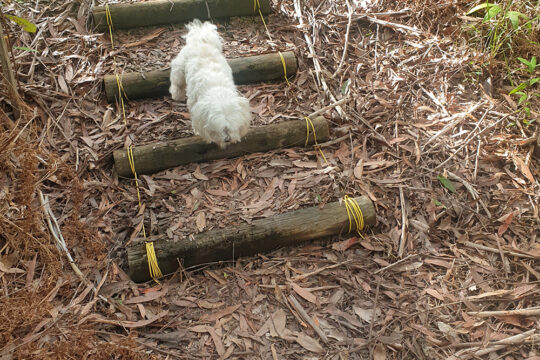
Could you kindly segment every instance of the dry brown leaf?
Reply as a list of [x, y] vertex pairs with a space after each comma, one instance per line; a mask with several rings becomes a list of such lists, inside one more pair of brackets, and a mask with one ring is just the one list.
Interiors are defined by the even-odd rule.
[[238, 304], [238, 305], [229, 306], [219, 311], [201, 316], [200, 321], [207, 322], [213, 322], [223, 317], [231, 314], [235, 312], [241, 305], [242, 304]]
[[317, 168], [318, 166], [317, 162], [309, 162], [298, 160], [296, 160], [292, 163], [296, 166], [302, 168]]
[[[373, 309], [368, 309], [362, 308], [358, 306], [353, 305], [353, 309], [355, 313], [359, 318], [368, 323], [371, 323], [373, 318], [374, 313]], [[381, 311], [380, 309], [376, 309], [375, 312], [375, 318], [380, 315]]]
[[509, 226], [513, 218], [513, 212], [511, 212], [505, 219], [503, 224], [499, 226], [497, 233], [500, 237], [501, 236], [505, 233]]
[[205, 213], [202, 211], [201, 211], [197, 214], [196, 219], [196, 225], [199, 232], [202, 232], [204, 229], [206, 225], [206, 220]]
[[167, 315], [168, 315], [168, 311], [162, 311], [150, 319], [145, 320], [133, 321], [122, 321], [105, 319], [101, 315], [95, 314], [91, 314], [79, 321], [79, 325], [87, 321], [86, 320], [102, 323], [110, 324], [132, 329], [135, 328], [139, 328], [147, 326]]
[[286, 315], [284, 311], [280, 307], [271, 317], [271, 321], [270, 332], [271, 336], [277, 337], [278, 336], [282, 338], [286, 337], [286, 332], [285, 334], [286, 326]]
[[219, 336], [213, 328], [207, 325], [195, 325], [197, 326], [190, 327], [188, 330], [199, 333], [203, 333], [205, 332], [209, 333], [213, 341], [216, 348], [216, 352], [221, 356], [225, 353], [225, 349], [222, 342], [220, 337]]
[[306, 300], [314, 304], [317, 304], [317, 297], [313, 294], [307, 289], [301, 287], [295, 283], [292, 282], [290, 283], [294, 291], [300, 296]]
[[505, 323], [516, 326], [520, 328], [531, 328], [536, 322], [536, 321], [535, 317], [530, 317], [515, 315], [504, 315], [502, 316], [494, 316], [498, 319], [504, 322]]
[[311, 337], [304, 333], [294, 333], [296, 342], [302, 346], [304, 348], [309, 351], [316, 353], [320, 353], [324, 352], [324, 348], [321, 346], [317, 340]]
[[168, 290], [164, 289], [163, 291], [158, 291], [150, 292], [144, 295], [140, 296], [133, 297], [125, 300], [123, 304], [133, 304], [142, 303], [155, 300], [160, 298], [167, 294]]
[[436, 290], [431, 288], [429, 288], [425, 290], [426, 293], [432, 296], [441, 301], [444, 301], [444, 297]]
[[336, 242], [332, 244], [332, 249], [334, 250], [341, 251], [345, 251], [354, 245], [358, 243], [358, 238], [356, 237], [352, 237], [348, 239], [340, 242]]
[[196, 169], [193, 173], [193, 175], [196, 179], [200, 180], [204, 180], [205, 181], [209, 180], [209, 178], [203, 174], [202, 174], [199, 166], [198, 165]]
[[386, 351], [385, 346], [381, 343], [377, 343], [373, 351], [373, 360], [386, 360]]
[[534, 176], [532, 174], [528, 166], [517, 156], [513, 156], [512, 158], [516, 166], [531, 183], [534, 184], [535, 182]]
[[214, 309], [222, 307], [224, 304], [224, 302], [210, 302], [206, 300], [199, 300], [198, 302], [197, 300], [197, 305], [202, 308], [207, 309]]
[[156, 38], [164, 32], [167, 30], [164, 28], [158, 28], [149, 34], [140, 39], [140, 40], [128, 43], [124, 45], [125, 48], [138, 47]]

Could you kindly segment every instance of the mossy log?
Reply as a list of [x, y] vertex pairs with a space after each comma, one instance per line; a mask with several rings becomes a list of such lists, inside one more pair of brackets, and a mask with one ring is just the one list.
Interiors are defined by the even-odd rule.
[[[192, 239], [185, 239], [176, 242], [170, 241], [155, 241], [154, 245], [158, 264], [163, 274], [170, 274], [177, 270], [180, 261], [185, 268], [212, 262], [227, 261], [236, 258], [270, 251], [283, 246], [294, 246], [306, 241], [344, 233], [349, 230], [349, 220], [345, 206], [337, 202], [327, 204], [321, 208], [317, 206], [294, 211], [262, 219], [255, 220], [250, 224], [241, 224], [222, 229], [213, 230], [195, 235]], [[149, 273], [146, 252], [144, 243], [127, 248], [129, 269], [132, 280], [139, 282], [149, 280]], [[365, 225], [374, 226], [376, 218], [374, 206], [371, 200], [364, 196], [355, 198], [362, 212]], [[353, 231], [356, 230], [353, 220]]]
[[[201, 20], [220, 18], [226, 18], [234, 16], [259, 16], [258, 11], [254, 11], [253, 0], [155, 0], [151, 1], [144, 1], [132, 3], [121, 3], [108, 5], [114, 30], [145, 26], [170, 24], [187, 22], [197, 18]], [[108, 28], [106, 6], [95, 6], [92, 10], [92, 15], [97, 31], [106, 31]], [[269, 14], [271, 10], [269, 0], [259, 0], [260, 5], [260, 9], [263, 15]]]
[[[251, 153], [267, 151], [273, 149], [305, 145], [307, 131], [305, 120], [293, 120], [264, 126], [251, 128], [241, 142], [232, 144], [222, 150], [215, 144], [208, 144], [199, 136], [177, 139], [165, 142], [154, 143], [133, 148], [133, 157], [137, 174], [146, 174], [181, 165], [196, 162], [203, 162], [218, 159], [235, 157]], [[118, 175], [122, 177], [133, 177], [126, 149], [113, 151], [115, 167]], [[321, 142], [326, 141], [329, 135], [328, 122], [322, 117], [317, 117], [312, 119], [317, 140]], [[313, 134], [310, 130], [308, 145], [314, 143]]]
[[[234, 58], [227, 60], [232, 70], [235, 83], [239, 85], [243, 84], [280, 79], [284, 79], [284, 71], [282, 62], [278, 52], [266, 54], [244, 57]], [[120, 75], [120, 80], [122, 85], [124, 98], [131, 100], [149, 97], [157, 97], [169, 95], [168, 91], [170, 84], [170, 69], [149, 72], [125, 73]], [[110, 102], [114, 102], [119, 96], [118, 85], [115, 75], [106, 75], [104, 78], [104, 86], [107, 99]], [[286, 67], [287, 76], [292, 77], [296, 73], [297, 67], [297, 63], [295, 55], [293, 51], [282, 52]]]

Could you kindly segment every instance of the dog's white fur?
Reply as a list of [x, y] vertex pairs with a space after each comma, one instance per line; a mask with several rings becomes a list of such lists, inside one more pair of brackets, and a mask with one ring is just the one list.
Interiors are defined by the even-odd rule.
[[215, 142], [223, 149], [229, 143], [239, 142], [248, 130], [252, 116], [248, 100], [239, 94], [234, 83], [231, 69], [222, 53], [222, 40], [218, 33], [215, 25], [197, 19], [186, 25], [188, 33], [182, 37], [186, 40], [186, 44], [171, 63], [170, 81], [171, 85], [169, 90], [174, 100], [183, 100], [187, 94], [187, 106], [191, 114], [192, 126], [195, 134], [200, 136], [208, 143]]

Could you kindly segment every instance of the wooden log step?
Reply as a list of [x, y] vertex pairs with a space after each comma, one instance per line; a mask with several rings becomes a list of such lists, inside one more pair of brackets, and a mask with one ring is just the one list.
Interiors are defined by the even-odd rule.
[[[249, 83], [284, 79], [284, 73], [283, 64], [278, 52], [266, 54], [244, 57], [234, 58], [227, 60], [232, 69], [235, 83], [239, 85]], [[170, 69], [149, 72], [125, 73], [119, 75], [124, 92], [124, 96], [129, 100], [151, 97], [157, 97], [169, 95], [168, 91], [170, 84]], [[115, 75], [106, 75], [104, 78], [104, 86], [107, 99], [110, 102], [115, 102], [119, 95], [117, 80]], [[287, 75], [289, 78], [295, 75], [297, 68], [297, 62], [294, 52], [291, 51], [281, 52], [285, 62]]]
[[[154, 0], [129, 3], [121, 3], [109, 5], [109, 9], [112, 20], [113, 30], [137, 27], [188, 22], [196, 18], [203, 20], [218, 18], [226, 18], [234, 16], [259, 16], [258, 11], [254, 11], [254, 0]], [[93, 20], [97, 31], [102, 32], [108, 30], [106, 6], [95, 6], [92, 10]], [[269, 0], [259, 0], [260, 5], [260, 9], [263, 15], [269, 14], [271, 10]]]
[[[349, 228], [349, 220], [345, 205], [338, 202], [326, 204], [322, 209], [318, 206], [303, 209], [277, 215], [268, 218], [255, 220], [250, 224], [241, 224], [222, 229], [213, 230], [194, 235], [194, 239], [185, 239], [176, 242], [168, 241], [156, 241], [154, 245], [158, 264], [163, 274], [170, 274], [177, 270], [180, 260], [186, 268], [202, 264], [230, 260], [239, 257], [262, 253], [286, 246], [295, 246], [309, 240], [345, 233]], [[137, 282], [150, 280], [146, 252], [144, 244], [139, 244], [127, 249], [130, 277]], [[365, 226], [374, 226], [376, 219], [374, 205], [370, 199], [364, 196], [354, 198], [362, 211]], [[353, 220], [352, 230], [356, 230], [356, 226]]]
[[[305, 120], [292, 120], [264, 126], [251, 128], [241, 142], [230, 145], [224, 149], [220, 149], [216, 144], [208, 144], [199, 136], [177, 139], [165, 142], [154, 143], [133, 148], [133, 156], [137, 174], [147, 174], [173, 167], [194, 162], [203, 162], [218, 159], [235, 157], [251, 153], [267, 151], [273, 149], [297, 146], [304, 146], [307, 132]], [[113, 151], [115, 167], [118, 175], [122, 177], [133, 177], [127, 154], [127, 149]], [[324, 117], [318, 117], [311, 119], [315, 129], [317, 141], [323, 142], [328, 139], [329, 133], [328, 124]], [[314, 144], [313, 134], [310, 127], [310, 132], [308, 144]]]

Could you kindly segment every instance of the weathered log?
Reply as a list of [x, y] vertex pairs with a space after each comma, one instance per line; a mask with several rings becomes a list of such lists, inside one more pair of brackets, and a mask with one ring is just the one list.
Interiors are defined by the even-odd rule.
[[[259, 15], [258, 11], [254, 11], [254, 5], [253, 0], [155, 0], [130, 3], [121, 3], [108, 5], [113, 25], [113, 29], [124, 29], [136, 27], [156, 25], [161, 25], [186, 22], [196, 18], [201, 20], [205, 20], [210, 18], [226, 18], [234, 16], [248, 16]], [[92, 15], [97, 31], [103, 31], [108, 30], [106, 6], [95, 6], [92, 10]], [[261, 13], [265, 15], [270, 13], [271, 10], [269, 0], [259, 0]]]
[[[273, 149], [297, 146], [304, 146], [306, 139], [306, 120], [293, 120], [264, 126], [251, 128], [241, 142], [232, 144], [222, 150], [215, 144], [208, 144], [199, 136], [177, 139], [165, 142], [154, 143], [133, 148], [133, 157], [137, 174], [146, 174], [181, 165], [196, 162], [203, 162], [218, 159], [235, 157], [251, 153], [267, 151]], [[124, 177], [133, 177], [126, 149], [113, 151], [115, 166], [118, 175]], [[327, 121], [322, 117], [317, 117], [312, 120], [315, 130], [317, 140], [322, 142], [328, 139], [329, 133]], [[308, 144], [313, 144], [313, 133], [310, 131]]]
[[[232, 69], [234, 80], [236, 84], [243, 84], [280, 79], [284, 79], [284, 71], [282, 62], [278, 52], [267, 54], [229, 59], [228, 62]], [[170, 94], [168, 91], [170, 84], [169, 77], [170, 73], [170, 69], [140, 73], [126, 73], [120, 75], [121, 84], [124, 91], [123, 95], [129, 100], [148, 97], [158, 97]], [[104, 86], [107, 99], [110, 102], [114, 102], [119, 96], [118, 85], [115, 75], [106, 75], [104, 78]], [[288, 51], [282, 53], [286, 66], [287, 76], [290, 77], [296, 73], [297, 67], [297, 62], [293, 51]]]
[[[169, 274], [177, 270], [180, 260], [185, 268], [202, 264], [220, 261], [225, 261], [240, 257], [266, 252], [284, 246], [294, 246], [309, 240], [340, 234], [349, 231], [349, 220], [345, 205], [338, 202], [326, 204], [322, 209], [318, 206], [307, 208], [273, 216], [268, 218], [255, 220], [250, 224], [241, 224], [222, 229], [213, 230], [194, 235], [193, 239], [185, 239], [176, 242], [170, 241], [155, 241], [154, 245], [158, 264], [163, 274]], [[146, 252], [144, 243], [127, 248], [129, 269], [132, 280], [139, 282], [149, 280], [149, 273]], [[355, 198], [362, 212], [365, 226], [373, 226], [376, 220], [374, 206], [371, 200], [364, 196]], [[356, 226], [353, 220], [352, 230], [356, 230]]]

